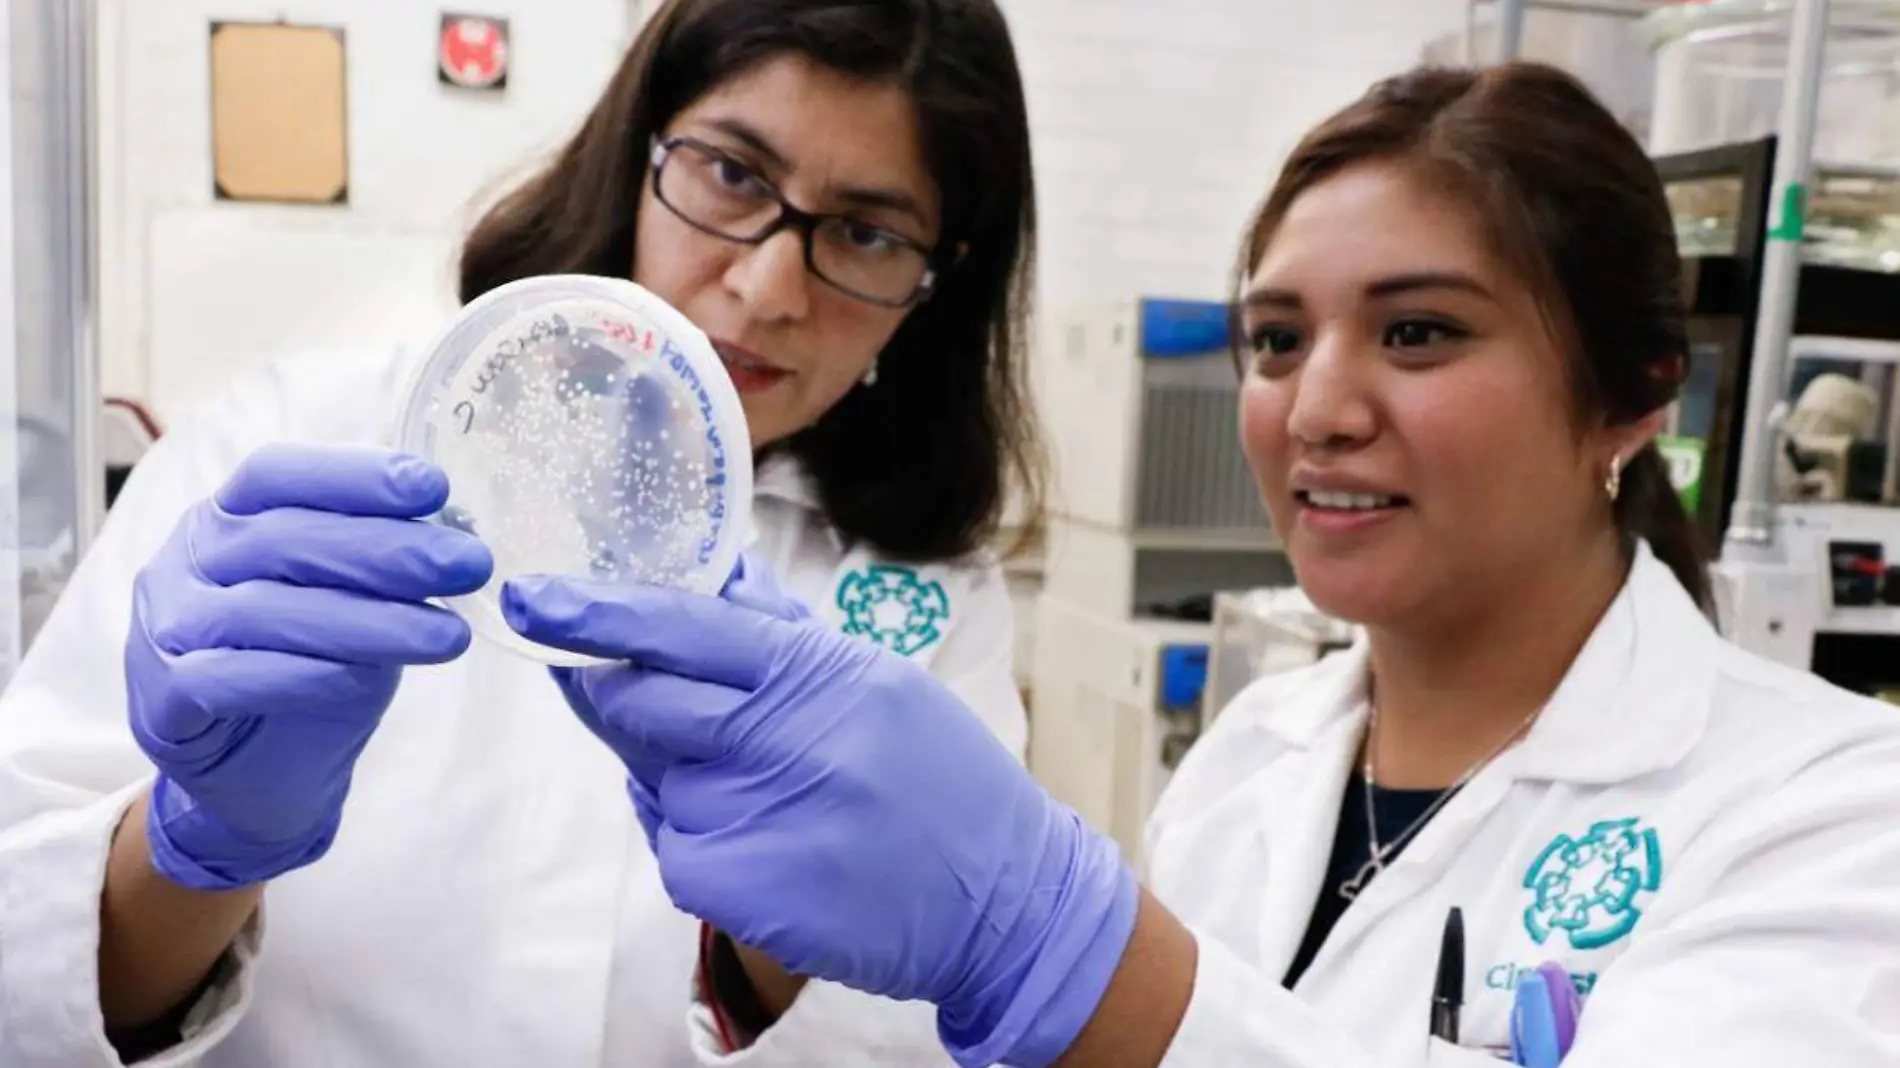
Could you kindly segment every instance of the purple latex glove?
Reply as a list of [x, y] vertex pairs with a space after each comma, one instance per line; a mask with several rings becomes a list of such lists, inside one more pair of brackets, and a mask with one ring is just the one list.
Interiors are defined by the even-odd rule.
[[663, 881], [677, 906], [800, 973], [889, 997], [934, 1002], [944, 1043], [962, 1065], [1048, 1065], [1070, 1045], [1094, 1012], [1135, 925], [1137, 886], [1116, 847], [1047, 795], [969, 709], [916, 664], [807, 617], [753, 565], [724, 599], [648, 587], [606, 587], [543, 579], [509, 583], [502, 604], [511, 625], [534, 641], [632, 664], [567, 673], [564, 690], [580, 716], [625, 762], [644, 801]]
[[285, 444], [252, 455], [215, 496], [186, 512], [166, 544], [137, 577], [125, 661], [129, 718], [134, 737], [158, 769], [147, 825], [154, 865], [173, 882], [200, 890], [226, 890], [257, 883], [317, 860], [332, 843], [357, 757], [393, 696], [404, 665], [449, 661], [468, 648], [471, 632], [460, 618], [424, 600], [479, 590], [493, 570], [489, 551], [468, 534], [413, 520], [439, 510], [448, 494], [445, 475], [419, 459], [381, 450]]
[[[572, 710], [589, 730], [620, 757], [629, 770], [628, 789], [646, 836], [657, 854], [659, 829], [662, 823], [652, 783], [657, 783], [664, 770], [665, 757], [658, 759], [639, 744], [623, 744], [631, 736], [604, 719], [588, 693], [589, 677], [581, 668], [555, 667], [549, 671]], [[810, 618], [809, 608], [782, 592], [768, 570], [743, 554], [720, 594], [725, 599], [795, 623]]]

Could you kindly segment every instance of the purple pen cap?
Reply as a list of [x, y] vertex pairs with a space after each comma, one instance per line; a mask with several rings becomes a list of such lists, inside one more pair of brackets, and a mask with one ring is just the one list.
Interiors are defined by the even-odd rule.
[[1563, 966], [1555, 962], [1546, 961], [1536, 970], [1545, 977], [1552, 1008], [1553, 1017], [1561, 1050], [1567, 1052], [1573, 1044], [1578, 1021], [1581, 1011], [1581, 1002], [1572, 978]]

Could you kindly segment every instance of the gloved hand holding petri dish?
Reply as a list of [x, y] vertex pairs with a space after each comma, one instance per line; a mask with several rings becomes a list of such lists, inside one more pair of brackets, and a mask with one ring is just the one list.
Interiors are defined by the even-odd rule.
[[540, 663], [577, 667], [597, 660], [531, 642], [506, 624], [499, 607], [500, 589], [509, 579], [529, 575], [643, 583], [717, 594], [751, 536], [752, 457], [749, 433], [738, 396], [707, 336], [673, 308], [633, 282], [589, 275], [536, 276], [506, 284], [470, 302], [437, 341], [413, 380], [395, 447], [426, 457], [449, 475], [450, 497], [433, 520], [471, 533], [486, 544], [496, 561], [492, 581], [472, 595], [447, 601], [480, 636]]

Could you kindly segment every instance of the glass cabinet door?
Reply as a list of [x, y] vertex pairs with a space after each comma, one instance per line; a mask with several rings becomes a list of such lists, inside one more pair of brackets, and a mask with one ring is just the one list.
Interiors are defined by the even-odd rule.
[[10, 0], [6, 19], [0, 23], [0, 66], [8, 92], [0, 114], [0, 294], [0, 686], [10, 678], [90, 539], [103, 509], [102, 468], [95, 458], [95, 417], [99, 403], [93, 352], [89, 172], [90, 111], [88, 106], [89, 4], [58, 0]]

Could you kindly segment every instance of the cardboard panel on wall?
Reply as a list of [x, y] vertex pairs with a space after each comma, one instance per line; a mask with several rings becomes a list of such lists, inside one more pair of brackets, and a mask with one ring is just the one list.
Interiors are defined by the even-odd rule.
[[347, 204], [348, 181], [346, 57], [344, 31], [338, 27], [240, 22], [212, 22], [209, 42], [215, 195], [220, 199], [317, 204]]

